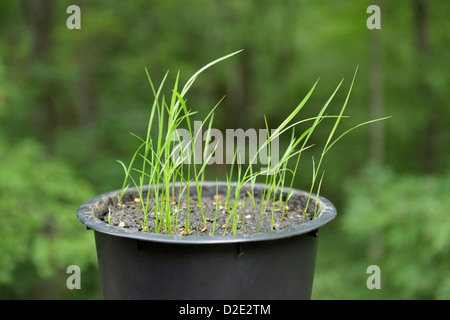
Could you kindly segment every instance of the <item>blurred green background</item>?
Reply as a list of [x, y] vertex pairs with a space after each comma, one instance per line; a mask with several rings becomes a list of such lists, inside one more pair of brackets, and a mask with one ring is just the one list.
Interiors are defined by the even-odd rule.
[[[137, 142], [128, 132], [144, 133], [153, 97], [144, 70], [146, 66], [157, 84], [168, 69], [171, 83], [179, 69], [182, 83], [203, 65], [230, 52], [243, 49], [242, 53], [214, 67], [199, 77], [189, 94], [190, 107], [204, 114], [225, 94], [225, 99], [216, 113], [214, 128], [264, 128], [264, 113], [273, 129], [298, 104], [320, 76], [319, 84], [301, 117], [315, 115], [343, 77], [344, 84], [329, 109], [336, 112], [341, 107], [357, 65], [359, 69], [346, 114], [352, 116], [343, 122], [341, 131], [363, 121], [383, 116], [393, 116], [388, 121], [352, 132], [329, 153], [323, 165], [326, 171], [321, 193], [336, 205], [338, 218], [321, 230], [312, 299], [450, 299], [450, 147], [449, 124], [450, 1], [444, 0], [367, 1], [363, 0], [280, 1], [212, 0], [179, 1], [165, 0], [152, 1], [1, 0], [0, 8], [0, 299], [101, 299], [93, 233], [86, 230], [76, 218], [76, 208], [95, 195], [122, 187], [123, 170], [115, 159], [128, 160]], [[81, 268], [81, 290], [66, 289], [67, 267], [74, 264]], [[66, 25], [68, 5], [81, 7], [81, 30], [69, 30]], [[381, 289], [369, 290], [366, 285], [369, 265], [379, 265], [381, 272]], [[381, 29], [368, 30], [366, 23], [370, 15], [365, 11], [374, 3], [381, 8]], [[298, 188], [309, 189], [311, 164], [305, 161], [294, 185]], [[320, 144], [327, 137], [328, 131], [318, 131], [311, 142]], [[208, 178], [224, 175], [218, 168]]]

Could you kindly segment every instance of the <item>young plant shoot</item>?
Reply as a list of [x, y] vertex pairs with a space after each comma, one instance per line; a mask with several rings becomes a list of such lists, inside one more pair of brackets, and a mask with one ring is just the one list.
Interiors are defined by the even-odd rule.
[[[158, 88], [155, 86], [147, 69], [145, 70], [154, 98], [148, 120], [145, 138], [133, 134], [140, 142], [127, 167], [122, 161], [118, 161], [124, 170], [125, 175], [118, 201], [119, 205], [123, 204], [126, 192], [131, 184], [135, 187], [138, 197], [135, 199], [143, 213], [142, 231], [173, 235], [188, 235], [192, 233], [190, 222], [191, 208], [195, 205], [200, 213], [202, 222], [201, 233], [206, 232], [210, 221], [209, 235], [225, 234], [230, 233], [234, 235], [247, 231], [249, 221], [253, 216], [258, 219], [256, 232], [260, 232], [263, 216], [270, 217], [270, 232], [278, 226], [275, 213], [280, 212], [279, 221], [284, 220], [289, 210], [296, 175], [300, 170], [300, 161], [303, 152], [312, 146], [309, 141], [316, 128], [332, 119], [334, 123], [322, 150], [317, 166], [313, 163], [312, 180], [305, 208], [301, 214], [304, 223], [307, 216], [317, 217], [320, 213], [320, 202], [313, 200], [318, 198], [324, 175], [320, 173], [325, 155], [337, 141], [354, 129], [386, 118], [376, 119], [359, 124], [346, 131], [333, 140], [346, 109], [356, 76], [356, 70], [344, 103], [338, 115], [329, 115], [325, 112], [344, 81], [341, 81], [320, 110], [317, 115], [311, 118], [296, 120], [297, 116], [304, 107], [316, 88], [317, 80], [304, 98], [282, 122], [276, 129], [270, 130], [265, 116], [267, 138], [250, 158], [246, 166], [235, 149], [230, 169], [226, 174], [226, 188], [216, 182], [215, 190], [209, 193], [210, 203], [204, 196], [204, 181], [209, 162], [217, 151], [219, 143], [211, 144], [211, 132], [215, 112], [223, 98], [215, 105], [201, 122], [208, 128], [205, 136], [193, 124], [193, 118], [196, 112], [189, 109], [185, 96], [199, 75], [210, 67], [241, 52], [237, 51], [213, 61], [198, 70], [186, 83], [183, 87], [179, 88], [180, 73], [177, 74], [169, 100], [162, 94], [164, 85], [168, 77], [167, 72]], [[272, 143], [286, 133], [290, 133], [291, 137], [280, 159], [272, 159]], [[264, 152], [268, 161], [267, 166], [257, 170], [256, 159]], [[255, 182], [262, 181], [263, 189], [255, 194]], [[295, 135], [300, 124], [309, 125], [301, 134]], [[226, 224], [217, 224], [219, 215], [225, 215]], [[180, 128], [187, 129], [188, 134], [180, 134]], [[196, 148], [199, 140], [202, 147], [201, 153]], [[107, 221], [111, 224], [111, 211]], [[205, 214], [205, 210], [209, 210], [210, 215]], [[314, 208], [308, 214], [309, 207]]]

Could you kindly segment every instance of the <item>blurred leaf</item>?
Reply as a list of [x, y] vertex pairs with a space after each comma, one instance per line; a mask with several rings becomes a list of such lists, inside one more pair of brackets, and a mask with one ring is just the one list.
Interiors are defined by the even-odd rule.
[[[11, 145], [0, 138], [0, 192], [2, 199], [0, 203], [0, 219], [3, 231], [0, 246], [1, 257], [0, 262], [0, 285], [13, 284], [14, 280], [13, 275], [14, 270], [22, 264], [30, 264], [40, 278], [44, 280], [53, 277], [64, 272], [69, 265], [75, 264], [85, 269], [96, 265], [95, 247], [92, 235], [86, 231], [76, 217], [76, 211], [79, 206], [93, 196], [90, 186], [74, 174], [70, 167], [61, 160], [48, 156], [42, 147], [36, 142], [30, 139]], [[21, 274], [21, 277], [26, 278], [34, 274]], [[35, 282], [30, 278], [29, 283]]]

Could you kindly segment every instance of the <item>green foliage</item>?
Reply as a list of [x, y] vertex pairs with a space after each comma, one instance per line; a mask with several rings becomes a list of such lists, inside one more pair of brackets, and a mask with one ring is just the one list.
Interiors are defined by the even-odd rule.
[[[96, 266], [95, 248], [92, 236], [77, 222], [75, 214], [77, 207], [94, 195], [88, 185], [75, 175], [72, 169], [64, 162], [48, 156], [40, 144], [30, 139], [24, 140], [12, 145], [0, 138], [0, 192], [2, 200], [0, 204], [0, 218], [2, 231], [0, 269], [1, 298], [13, 297], [25, 287], [32, 289], [34, 285], [38, 287], [47, 281], [55, 281], [63, 294], [70, 295], [65, 285], [66, 268], [74, 263], [85, 271]], [[48, 298], [45, 292], [40, 292], [37, 297]], [[22, 274], [18, 271], [25, 267]]]
[[[331, 257], [324, 257], [322, 263], [333, 267], [327, 271], [319, 269], [315, 297], [321, 299], [439, 299], [450, 299], [450, 293], [450, 223], [448, 190], [450, 190], [450, 175], [434, 176], [424, 176], [397, 174], [387, 169], [381, 170], [370, 166], [358, 177], [349, 181], [346, 185], [347, 204], [340, 217], [339, 244], [329, 248], [339, 252]], [[369, 290], [366, 286], [366, 268], [373, 264], [379, 266], [381, 271], [381, 290]], [[352, 248], [348, 256], [342, 257], [347, 248]]]
[[[48, 165], [55, 161], [90, 183], [96, 194], [117, 188], [122, 172], [114, 159], [127, 159], [137, 147], [137, 140], [127, 134], [131, 127], [138, 136], [145, 136], [150, 96], [144, 70], [144, 66], [152, 66], [151, 73], [162, 76], [167, 69], [182, 70], [185, 75], [193, 74], [204, 62], [243, 47], [246, 53], [198, 79], [198, 88], [192, 88], [187, 99], [195, 102], [194, 109], [204, 114], [225, 94], [221, 107], [214, 120], [216, 128], [266, 128], [263, 113], [272, 129], [291, 113], [297, 102], [309, 88], [311, 80], [322, 76], [321, 85], [310, 100], [311, 108], [305, 110], [305, 118], [314, 117], [321, 105], [320, 97], [329, 96], [328, 90], [344, 76], [349, 79], [354, 68], [359, 64], [358, 79], [352, 91], [352, 121], [359, 123], [371, 118], [368, 108], [374, 48], [370, 39], [377, 32], [380, 36], [380, 44], [383, 112], [394, 120], [384, 122], [384, 162], [395, 171], [385, 188], [396, 191], [397, 206], [409, 207], [403, 189], [412, 191], [413, 175], [419, 174], [416, 183], [441, 184], [444, 177], [423, 177], [429, 162], [437, 174], [443, 174], [450, 162], [450, 130], [444, 125], [450, 122], [448, 107], [450, 96], [447, 64], [450, 59], [448, 35], [450, 2], [446, 0], [422, 1], [426, 7], [425, 33], [419, 32], [416, 1], [385, 1], [381, 4], [381, 30], [366, 29], [367, 9], [374, 1], [365, 0], [333, 1], [211, 1], [137, 0], [129, 3], [106, 1], [52, 1], [51, 13], [46, 20], [39, 16], [37, 20], [49, 23], [49, 42], [42, 41], [43, 31], [38, 32], [25, 8], [27, 4], [42, 5], [49, 1], [0, 1], [0, 159], [10, 159], [0, 166], [1, 175], [7, 175], [11, 184], [2, 181], [0, 213], [7, 229], [2, 232], [0, 280], [12, 286], [0, 288], [2, 297], [12, 290], [19, 296], [35, 296], [31, 279], [49, 270], [48, 253], [36, 253], [33, 261], [22, 254], [40, 242], [29, 234], [42, 234], [31, 224], [40, 215], [51, 216], [49, 207], [64, 205], [49, 204], [39, 193], [43, 185], [48, 195], [58, 177], [44, 179], [31, 188], [27, 179], [41, 175], [26, 158], [24, 143], [35, 146], [40, 165], [50, 174], [54, 170]], [[358, 233], [351, 236], [338, 227], [348, 211], [343, 209], [347, 202], [343, 183], [368, 161], [371, 142], [368, 130], [364, 128], [346, 138], [346, 143], [336, 145], [323, 165], [328, 170], [320, 192], [338, 206], [338, 219], [321, 233], [315, 297], [353, 298], [396, 297], [398, 291], [390, 290], [388, 277], [379, 293], [365, 289], [365, 270], [370, 260], [367, 251], [382, 247], [386, 256], [391, 242], [405, 245], [412, 257], [417, 250], [417, 263], [404, 268], [417, 277], [409, 280], [412, 285], [417, 282], [435, 284], [435, 278], [449, 278], [446, 269], [441, 272], [432, 263], [428, 273], [423, 266], [439, 248], [445, 248], [446, 232], [429, 233], [419, 227], [450, 229], [448, 223], [431, 224], [426, 207], [412, 219], [404, 219], [405, 226], [396, 228], [392, 226], [379, 236], [385, 243], [378, 247], [370, 235]], [[9, 208], [20, 202], [19, 198], [4, 198], [4, 185], [26, 188], [22, 201], [38, 213], [27, 217], [22, 209], [19, 219], [12, 220]], [[66, 29], [67, 6], [78, 3], [81, 8], [82, 30], [75, 31]], [[386, 201], [380, 189], [366, 204], [365, 183], [350, 196], [364, 209], [380, 195]], [[293, 187], [303, 188], [312, 182], [310, 166], [299, 172]], [[366, 224], [367, 232], [389, 224], [378, 214]], [[72, 227], [82, 228], [73, 217], [78, 206], [90, 196], [76, 199], [71, 208]], [[309, 143], [322, 143], [329, 133], [319, 127]], [[428, 42], [428, 51], [425, 55], [417, 48], [422, 34]], [[430, 206], [438, 206], [437, 196], [429, 192], [427, 198]], [[402, 265], [403, 251], [397, 257], [390, 255], [388, 260]], [[16, 257], [8, 248], [17, 243], [22, 244]], [[434, 296], [447, 297], [443, 282]], [[42, 59], [35, 55], [36, 47], [46, 47]], [[329, 105], [330, 114], [336, 114], [337, 104]], [[223, 172], [218, 171], [206, 179], [213, 180]], [[419, 244], [414, 236], [419, 234], [425, 238]], [[30, 10], [37, 15], [45, 14], [45, 10]], [[305, 150], [304, 160], [311, 159], [309, 150]], [[15, 284], [23, 279], [22, 290]], [[73, 189], [80, 189], [72, 178]], [[45, 156], [43, 148], [53, 153]], [[338, 92], [335, 102], [343, 98]], [[427, 149], [436, 145], [434, 153]], [[442, 252], [435, 257], [443, 260]], [[409, 296], [405, 290], [399, 296]], [[383, 273], [388, 270], [380, 264]]]

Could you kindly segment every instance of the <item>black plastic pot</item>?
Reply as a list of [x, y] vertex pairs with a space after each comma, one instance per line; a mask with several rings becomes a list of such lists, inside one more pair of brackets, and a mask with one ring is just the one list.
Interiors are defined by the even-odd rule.
[[97, 196], [80, 207], [77, 213], [78, 219], [89, 229], [94, 230], [103, 295], [104, 299], [188, 299], [193, 300], [220, 299], [243, 300], [270, 299], [276, 300], [301, 299], [310, 299], [312, 290], [319, 228], [333, 220], [337, 214], [335, 208], [327, 199], [320, 197], [319, 205], [322, 211], [318, 217], [297, 227], [278, 231], [232, 236], [172, 236], [157, 234], [131, 232], [111, 226], [98, 219], [96, 209], [108, 203], [109, 199], [118, 195], [120, 190]]

